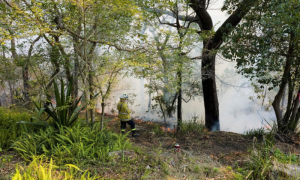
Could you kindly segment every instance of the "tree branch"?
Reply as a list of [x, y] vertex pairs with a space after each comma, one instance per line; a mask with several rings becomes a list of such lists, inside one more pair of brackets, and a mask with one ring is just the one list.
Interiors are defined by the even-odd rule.
[[[158, 14], [159, 15], [165, 15], [163, 14], [171, 16], [175, 18], [177, 17], [176, 13], [170, 12], [172, 11], [161, 10], [153, 8], [143, 8], [146, 10], [150, 12], [154, 12]], [[200, 18], [198, 18], [195, 16], [185, 16], [179, 15], [178, 18], [179, 20], [186, 21], [193, 21], [193, 22], [199, 19]]]
[[205, 8], [205, 0], [191, 0], [189, 5], [195, 12], [201, 23], [201, 25], [198, 23], [202, 31], [203, 30], [211, 30], [213, 26], [213, 23], [211, 17]]
[[202, 56], [199, 56], [195, 57], [189, 59], [191, 60], [195, 60], [202, 59]]
[[[182, 21], [188, 21], [193, 22], [198, 24], [201, 29], [203, 28], [203, 25], [201, 21], [197, 15], [195, 16], [187, 15], [189, 16], [178, 15], [178, 19]], [[167, 15], [171, 16], [175, 18], [177, 18], [177, 14], [173, 12], [165, 10], [161, 10], [153, 8], [143, 8], [149, 12], [154, 12], [158, 14], [159, 15]]]
[[32, 52], [34, 44], [38, 41], [40, 41], [38, 40], [42, 37], [41, 36], [40, 34], [31, 44], [28, 52], [27, 59], [28, 61], [30, 59]]
[[241, 1], [237, 8], [230, 16], [221, 26], [216, 32], [213, 38], [214, 42], [213, 41], [214, 47], [214, 49], [218, 49], [220, 47], [224, 40], [223, 37], [224, 34], [227, 35], [234, 29], [231, 27], [236, 27], [238, 24], [242, 19], [248, 12], [251, 8], [258, 0], [244, 0], [242, 1]]
[[[110, 44], [109, 42], [96, 40], [90, 39], [88, 39], [86, 40], [92, 43], [96, 43], [105, 44], [113, 47], [117, 49], [117, 50], [124, 51], [132, 52], [137, 51], [142, 49], [144, 48], [132, 49], [124, 49], [120, 47], [119, 46], [114, 44]], [[61, 25], [61, 29], [64, 29], [72, 35], [80, 39], [84, 40], [85, 38], [72, 31], [72, 30], [68, 28], [63, 25]]]
[[11, 8], [13, 8], [13, 6], [9, 4], [6, 0], [2, 0]]

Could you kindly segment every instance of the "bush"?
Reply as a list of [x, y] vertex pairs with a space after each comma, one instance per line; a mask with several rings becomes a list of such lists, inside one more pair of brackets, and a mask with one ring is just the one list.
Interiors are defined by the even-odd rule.
[[87, 161], [93, 161], [97, 162], [110, 160], [109, 159], [108, 153], [114, 151], [122, 150], [131, 148], [131, 143], [129, 143], [129, 140], [126, 140], [126, 136], [118, 135], [109, 131], [105, 130], [99, 131], [99, 125], [95, 125], [91, 130], [91, 127], [83, 126], [80, 124], [74, 127], [61, 127], [57, 130], [51, 126], [46, 128], [46, 130], [42, 130], [38, 133], [32, 134], [25, 133], [22, 138], [14, 143], [13, 148], [26, 160], [30, 160], [34, 156], [43, 154], [54, 158], [58, 164], [67, 163], [73, 163]]
[[79, 179], [84, 180], [94, 180], [100, 178], [98, 177], [90, 177], [90, 175], [88, 171], [82, 172], [77, 166], [70, 164], [66, 164], [67, 168], [69, 168], [68, 172], [67, 170], [61, 171], [56, 171], [57, 167], [57, 166], [53, 165], [53, 162], [51, 158], [49, 163], [44, 163], [43, 158], [37, 159], [39, 158], [34, 158], [30, 165], [24, 169], [22, 166], [18, 166], [16, 170], [16, 172], [13, 177], [13, 180], [30, 180], [34, 179], [45, 180], [56, 180], [60, 179], [69, 180]]
[[4, 149], [8, 149], [12, 144], [12, 142], [17, 140], [21, 136], [25, 133], [30, 133], [36, 131], [39, 127], [28, 124], [23, 124], [17, 123], [21, 121], [30, 122], [31, 116], [32, 118], [32, 113], [24, 112], [20, 112], [18, 111], [0, 107], [0, 148]]
[[[72, 85], [72, 80], [67, 87], [67, 92], [64, 91], [65, 87], [64, 81], [61, 78], [61, 84], [60, 91], [57, 84], [55, 80], [53, 83], [54, 83], [54, 88], [56, 103], [56, 108], [51, 108], [47, 106], [42, 105], [47, 103], [43, 103], [40, 101], [39, 103], [35, 102], [34, 103], [39, 113], [38, 117], [32, 117], [35, 119], [39, 122], [41, 123], [41, 122], [45, 124], [45, 126], [50, 126], [50, 125], [56, 128], [57, 129], [61, 126], [65, 126], [69, 127], [75, 124], [81, 111], [84, 107], [84, 106], [85, 105], [81, 104], [80, 105], [81, 97], [73, 99], [71, 94], [73, 86]], [[46, 122], [40, 119], [40, 115], [44, 113], [42, 112], [46, 112], [52, 119], [52, 121], [50, 121]]]

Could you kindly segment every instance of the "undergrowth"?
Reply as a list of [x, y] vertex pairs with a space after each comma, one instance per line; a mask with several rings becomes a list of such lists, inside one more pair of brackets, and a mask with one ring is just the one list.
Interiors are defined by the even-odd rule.
[[205, 125], [203, 119], [199, 120], [201, 119], [197, 116], [195, 116], [190, 119], [190, 120], [186, 122], [186, 121], [181, 123], [180, 130], [179, 134], [194, 133], [201, 133], [205, 131]]
[[17, 140], [21, 136], [25, 133], [32, 133], [39, 129], [40, 127], [28, 124], [21, 124], [17, 122], [24, 121], [30, 122], [33, 113], [23, 112], [18, 111], [14, 109], [9, 109], [0, 107], [0, 148], [5, 149], [9, 149], [12, 144], [12, 142]]
[[262, 138], [265, 134], [266, 133], [264, 128], [262, 127], [260, 128], [254, 129], [250, 129], [245, 132], [244, 134], [248, 137], [254, 138], [252, 137]]
[[86, 161], [94, 161], [96, 162], [101, 161], [105, 161], [109, 160], [108, 153], [114, 151], [122, 150], [131, 148], [131, 143], [129, 143], [129, 140], [126, 140], [126, 136], [118, 135], [109, 131], [105, 129], [101, 131], [99, 125], [94, 125], [92, 128], [88, 126], [83, 126], [79, 123], [77, 126], [71, 127], [60, 127], [58, 130], [52, 127], [48, 127], [44, 130], [41, 130], [37, 133], [32, 134], [28, 133], [24, 133], [19, 140], [14, 142], [12, 148], [17, 152], [26, 160], [30, 160], [33, 156], [44, 155], [53, 157], [57, 164], [68, 163], [74, 163]]
[[[251, 150], [250, 149], [250, 154], [244, 171], [240, 173], [244, 175], [242, 179], [254, 179], [252, 180], [261, 179], [282, 179], [282, 178], [286, 179], [288, 177], [283, 177], [273, 168], [280, 164], [282, 165], [287, 164], [298, 164], [300, 163], [299, 159], [296, 155], [291, 153], [287, 154], [283, 153], [280, 149], [275, 148], [275, 137], [278, 136], [278, 131], [276, 123], [275, 123], [267, 129], [262, 128], [258, 129], [253, 129], [246, 132], [245, 135], [249, 137], [253, 137], [253, 146]], [[261, 138], [262, 140], [259, 144], [257, 138]]]
[[33, 158], [32, 162], [28, 166], [24, 168], [23, 166], [17, 166], [16, 171], [16, 172], [13, 176], [12, 180], [31, 180], [35, 179], [44, 180], [56, 180], [60, 179], [69, 180], [77, 179], [84, 180], [95, 180], [101, 178], [96, 176], [91, 177], [89, 170], [83, 171], [78, 167], [72, 164], [67, 164], [65, 165], [67, 169], [68, 170], [63, 170], [59, 169], [59, 167], [54, 165], [52, 159], [50, 159], [49, 163], [47, 159], [43, 159], [43, 155], [41, 158]]

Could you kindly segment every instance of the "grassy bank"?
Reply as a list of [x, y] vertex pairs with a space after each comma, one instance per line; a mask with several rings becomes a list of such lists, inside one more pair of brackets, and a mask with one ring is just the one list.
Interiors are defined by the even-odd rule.
[[[44, 180], [57, 179], [271, 179], [288, 178], [273, 168], [282, 164], [299, 164], [299, 158], [294, 154], [299, 154], [299, 148], [279, 141], [267, 132], [259, 130], [253, 130], [245, 135], [226, 132], [208, 132], [202, 124], [195, 121], [188, 121], [182, 125], [181, 132], [167, 131], [161, 125], [152, 122], [136, 121], [141, 137], [132, 139], [129, 132], [126, 136], [119, 135], [119, 120], [111, 118], [105, 120], [105, 129], [100, 131], [99, 123], [95, 123], [93, 128], [80, 120], [72, 126], [55, 128], [51, 126], [47, 127], [31, 124], [17, 123], [23, 121], [36, 123], [30, 118], [37, 115], [31, 112], [23, 112], [0, 108], [0, 131], [6, 137], [1, 141], [0, 164], [0, 179], [40, 179]], [[173, 149], [175, 143], [179, 143], [181, 147], [180, 153], [175, 153]]]

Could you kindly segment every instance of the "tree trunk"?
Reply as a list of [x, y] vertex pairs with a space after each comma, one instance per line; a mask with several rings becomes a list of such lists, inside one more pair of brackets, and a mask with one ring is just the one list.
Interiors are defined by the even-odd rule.
[[[219, 106], [217, 93], [215, 77], [215, 62], [216, 54], [211, 52], [213, 50], [211, 45], [210, 42], [203, 42], [203, 46], [206, 47], [207, 45], [207, 49], [203, 50], [202, 57], [202, 64], [201, 68], [202, 80], [203, 93], [205, 112], [205, 124], [207, 128], [211, 131], [216, 131], [220, 130], [219, 115]], [[208, 43], [210, 44], [205, 44]]]
[[[297, 127], [299, 118], [296, 117], [297, 112], [299, 111], [300, 101], [298, 95], [299, 94], [297, 94], [294, 100], [293, 104], [291, 117], [290, 116], [288, 123], [289, 121], [289, 130], [294, 131], [295, 131], [295, 130]], [[300, 89], [299, 87], [298, 93], [300, 93]]]
[[177, 76], [179, 90], [178, 88], [178, 96], [177, 103], [178, 101], [177, 108], [177, 132], [181, 131], [180, 130], [180, 129], [182, 122], [182, 74], [181, 69], [178, 69]]
[[73, 94], [72, 92], [73, 96], [72, 94], [73, 98], [79, 97], [78, 96], [78, 87], [79, 89], [78, 84], [78, 70], [79, 66], [78, 68], [79, 62], [79, 58], [76, 52], [75, 53], [74, 65], [74, 69], [73, 84]]
[[68, 82], [70, 83], [72, 79], [70, 68], [70, 58], [69, 54], [66, 53], [63, 46], [61, 44], [59, 38], [60, 37], [56, 35], [52, 36], [54, 37], [56, 44], [57, 44], [63, 59], [65, 60], [64, 63], [64, 67], [65, 69]]
[[[284, 125], [283, 118], [282, 120], [282, 115], [280, 107], [280, 103], [282, 99], [284, 92], [285, 87], [288, 82], [289, 77], [291, 68], [291, 61], [292, 61], [291, 57], [286, 57], [286, 62], [282, 79], [279, 90], [275, 97], [273, 102], [272, 105], [274, 109], [277, 121], [278, 127], [278, 129], [281, 129]], [[294, 36], [291, 34], [289, 46], [288, 55], [292, 55], [294, 50], [294, 46], [292, 43]], [[289, 87], [289, 91], [291, 90]]]
[[[74, 67], [73, 89], [73, 93], [72, 93], [74, 98], [78, 97], [78, 93], [79, 89], [78, 84], [78, 79], [79, 63], [79, 51], [81, 51], [81, 50], [79, 46], [79, 38], [77, 36], [73, 36], [73, 47], [75, 52]], [[82, 21], [82, 17], [80, 16], [78, 20], [77, 34], [81, 34], [80, 33], [82, 30], [82, 25], [81, 27]]]
[[[17, 60], [18, 56], [16, 52], [16, 48], [15, 39], [13, 39], [15, 38], [11, 39], [11, 50], [12, 56], [14, 60]], [[14, 93], [13, 95], [14, 91], [10, 80], [8, 80], [9, 88], [10, 88], [11, 98], [11, 104], [12, 104], [16, 103], [14, 101]], [[24, 88], [24, 92], [26, 91]], [[11, 34], [13, 35], [12, 31]]]
[[104, 120], [104, 114], [105, 104], [103, 99], [102, 98], [101, 107], [101, 114], [102, 112], [101, 117], [101, 123], [100, 130], [102, 130], [104, 126], [103, 122]]
[[293, 104], [293, 100], [294, 86], [291, 80], [291, 76], [289, 72], [288, 74], [288, 99], [286, 111], [281, 121], [281, 122], [280, 126], [277, 122], [278, 126], [278, 130], [281, 131], [285, 131], [288, 126], [288, 122], [292, 111]]
[[[93, 71], [91, 70], [89, 70], [89, 76], [88, 74], [89, 82], [89, 89], [90, 97], [91, 105], [92, 105], [90, 109], [90, 112], [91, 122], [95, 122], [95, 107], [94, 103], [95, 105], [94, 94], [93, 75]], [[91, 69], [92, 68], [91, 64], [89, 64], [89, 68]]]
[[[87, 105], [90, 101], [90, 97], [88, 93], [88, 90], [85, 89], [84, 91], [85, 103], [87, 103]], [[86, 111], [85, 112], [86, 118], [86, 122], [89, 123], [90, 122], [89, 119], [89, 108], [90, 107], [86, 106]]]
[[11, 104], [12, 106], [15, 102], [14, 101], [14, 92], [11, 81], [9, 79], [8, 81], [10, 92]]
[[[259, 0], [244, 0], [239, 2], [236, 9], [232, 13], [226, 20], [218, 29], [214, 34], [214, 36], [209, 40], [204, 41], [203, 44], [204, 44], [202, 52], [202, 68], [201, 66], [202, 74], [202, 81], [204, 101], [205, 111], [205, 124], [208, 129], [212, 131], [216, 130], [220, 130], [219, 115], [219, 106], [215, 78], [215, 63], [216, 53], [211, 51], [217, 51], [223, 43], [225, 37], [239, 24], [242, 19], [255, 4]], [[197, 16], [197, 22], [199, 26], [202, 31], [211, 31], [213, 27], [213, 23], [211, 18], [209, 14], [205, 8], [203, 8], [208, 6], [209, 1], [201, 0], [190, 0], [189, 6], [193, 9]], [[200, 37], [203, 33], [199, 33]]]
[[286, 84], [284, 90], [282, 98], [281, 107], [281, 114], [283, 114], [285, 109], [285, 104], [286, 92], [288, 84]]
[[288, 82], [288, 77], [287, 77], [290, 71], [290, 69], [291, 67], [289, 58], [287, 58], [287, 59], [283, 76], [279, 91], [278, 92], [275, 97], [273, 102], [272, 105], [274, 109], [277, 121], [279, 127], [281, 127], [283, 126], [281, 109], [280, 108], [280, 103], [283, 96], [284, 91], [286, 83]]
[[52, 84], [54, 80], [54, 76], [56, 76], [57, 72], [58, 74], [60, 70], [59, 66], [56, 66], [56, 70], [52, 73], [50, 80], [45, 88], [46, 100], [45, 106], [49, 106], [51, 102], [51, 96], [49, 90], [52, 85]]
[[[50, 58], [51, 64], [55, 67], [55, 71], [52, 74], [50, 78], [50, 83], [49, 81], [45, 88], [46, 100], [45, 106], [49, 106], [51, 102], [51, 100], [50, 87], [51, 87], [54, 80], [54, 78], [56, 75], [60, 70], [60, 66], [58, 62], [59, 56], [60, 58], [60, 53], [59, 49], [57, 45], [52, 45], [51, 48], [50, 54]], [[51, 45], [50, 41], [49, 44]]]
[[30, 86], [28, 82], [29, 82], [29, 73], [28, 66], [26, 63], [23, 68], [23, 73], [22, 71], [23, 75], [23, 79], [24, 93], [24, 98], [25, 102], [28, 102], [29, 100], [29, 96]]

